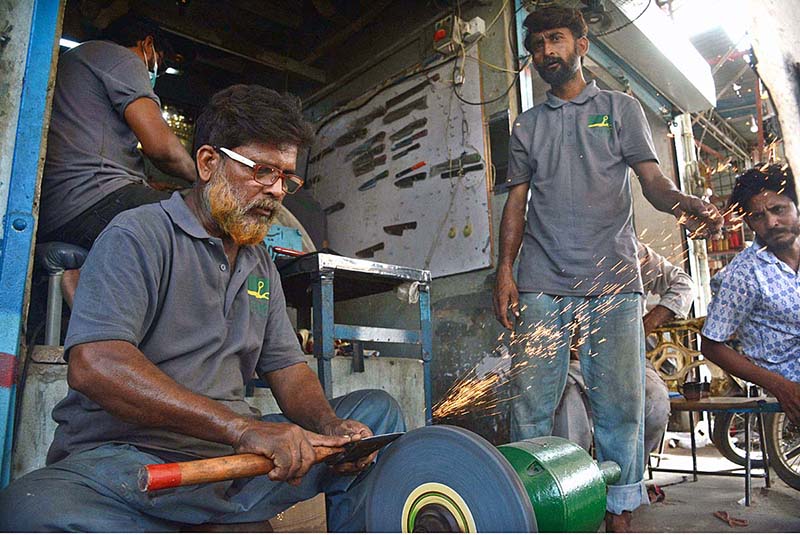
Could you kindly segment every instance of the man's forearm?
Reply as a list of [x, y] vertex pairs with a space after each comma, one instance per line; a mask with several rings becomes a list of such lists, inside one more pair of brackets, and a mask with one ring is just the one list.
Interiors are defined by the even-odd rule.
[[642, 190], [645, 197], [651, 205], [659, 211], [679, 216], [678, 209], [681, 202], [687, 195], [681, 192], [675, 187], [674, 183], [661, 173], [646, 180], [642, 180]]
[[322, 432], [325, 424], [338, 419], [325, 395], [318, 378], [308, 365], [304, 363], [299, 363], [267, 374], [265, 378], [284, 415], [299, 426], [315, 432]]
[[510, 192], [504, 208], [500, 226], [500, 247], [498, 259], [498, 270], [511, 270], [521, 245], [525, 221], [525, 211], [528, 189], [527, 184], [513, 188]]
[[223, 404], [184, 388], [160, 370], [130, 343], [119, 341], [105, 341], [76, 346], [70, 352], [68, 378], [70, 386], [101, 406], [108, 412], [122, 420], [148, 427], [164, 429], [206, 440], [235, 446], [251, 420], [231, 410]]
[[732, 349], [723, 343], [711, 340], [702, 335], [701, 352], [706, 358], [729, 373], [744, 380], [760, 385], [768, 390], [777, 382], [784, 381], [783, 377], [755, 364], [743, 355]]
[[191, 157], [175, 137], [174, 140], [170, 142], [170, 146], [163, 151], [149, 156], [158, 169], [168, 174], [182, 179], [188, 182], [193, 183], [196, 179], [196, 170], [194, 162]]

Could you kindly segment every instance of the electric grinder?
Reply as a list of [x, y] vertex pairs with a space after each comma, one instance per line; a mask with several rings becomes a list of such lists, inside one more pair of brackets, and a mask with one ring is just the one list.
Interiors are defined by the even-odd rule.
[[366, 514], [368, 532], [567, 532], [596, 531], [604, 519], [606, 506], [606, 485], [615, 483], [621, 477], [618, 465], [612, 462], [597, 463], [580, 447], [560, 437], [543, 437], [495, 447], [476, 434], [458, 427], [439, 425], [420, 428], [407, 433], [386, 448], [379, 457], [368, 493]]

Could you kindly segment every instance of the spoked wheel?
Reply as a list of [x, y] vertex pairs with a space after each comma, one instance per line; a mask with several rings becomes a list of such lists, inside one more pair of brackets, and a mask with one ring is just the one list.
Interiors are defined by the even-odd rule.
[[[744, 415], [740, 413], [717, 413], [715, 416], [711, 439], [718, 450], [725, 458], [738, 465], [744, 466], [746, 462], [745, 455], [745, 438]], [[751, 468], [763, 468], [764, 464], [759, 437], [758, 420], [754, 414], [750, 416]], [[765, 418], [765, 426], [769, 429], [768, 423]]]
[[765, 422], [766, 432], [766, 444], [770, 465], [784, 482], [795, 489], [800, 490], [800, 426], [791, 422], [784, 413], [767, 414]]

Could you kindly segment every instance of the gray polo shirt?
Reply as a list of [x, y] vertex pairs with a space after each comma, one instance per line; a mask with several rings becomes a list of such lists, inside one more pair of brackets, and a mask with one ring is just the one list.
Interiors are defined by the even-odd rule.
[[530, 195], [517, 279], [519, 291], [571, 296], [594, 296], [617, 292], [642, 292], [642, 283], [637, 260], [637, 244], [633, 227], [629, 166], [647, 160], [657, 160], [648, 123], [638, 101], [622, 92], [599, 90], [592, 80], [580, 95], [570, 101], [564, 101], [549, 93], [545, 102], [523, 113], [516, 119], [511, 136], [507, 187], [529, 182]]
[[123, 117], [128, 105], [139, 98], [149, 98], [160, 105], [160, 101], [152, 90], [145, 64], [135, 53], [124, 47], [107, 41], [88, 41], [60, 56], [58, 63], [42, 184], [39, 229], [43, 234], [54, 230], [75, 217], [110, 193], [129, 184], [143, 181], [145, 176], [143, 159], [137, 147], [138, 140]]
[[[230, 270], [220, 239], [210, 237], [177, 192], [165, 201], [132, 209], [118, 215], [98, 237], [83, 267], [65, 343], [65, 355], [75, 345], [102, 340], [124, 340], [134, 345], [165, 374], [192, 391], [222, 403], [241, 415], [258, 415], [245, 401], [245, 385], [257, 371], [260, 375], [305, 361], [289, 320], [278, 273], [264, 246], [241, 247], [234, 271]], [[68, 454], [110, 442], [125, 443], [205, 457], [232, 454], [232, 448], [160, 429], [147, 428], [118, 419], [72, 388], [53, 411], [53, 418], [59, 424], [47, 460], [52, 463]]]

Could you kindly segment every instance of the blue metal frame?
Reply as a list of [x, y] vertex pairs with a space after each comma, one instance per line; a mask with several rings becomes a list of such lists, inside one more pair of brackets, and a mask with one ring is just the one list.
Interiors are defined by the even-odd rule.
[[[4, 233], [0, 258], [0, 358], [13, 359], [14, 366], [18, 363], [23, 306], [35, 226], [33, 211], [44, 130], [48, 90], [61, 4], [60, 0], [36, 0], [33, 9], [20, 104], [20, 109], [9, 186], [9, 193], [4, 222]], [[0, 473], [0, 487], [6, 486], [10, 480], [16, 387], [12, 382], [10, 388], [0, 387], [0, 448], [2, 452], [2, 469]]]
[[334, 270], [323, 270], [311, 280], [312, 291], [314, 355], [317, 360], [318, 377], [328, 398], [333, 397], [332, 360], [335, 354], [334, 338], [356, 341], [370, 341], [419, 345], [421, 350], [421, 359], [423, 363], [423, 373], [425, 408], [425, 421], [427, 426], [432, 423], [432, 381], [431, 377], [432, 343], [432, 329], [430, 303], [430, 285], [426, 283], [419, 284], [419, 294], [420, 330], [412, 330], [340, 324], [334, 322]]

